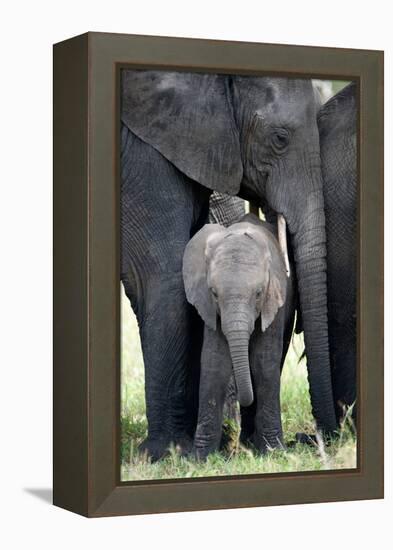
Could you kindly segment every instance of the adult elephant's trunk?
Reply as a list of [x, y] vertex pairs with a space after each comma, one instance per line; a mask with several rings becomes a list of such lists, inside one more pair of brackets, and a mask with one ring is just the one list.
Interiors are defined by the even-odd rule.
[[228, 343], [233, 367], [239, 402], [241, 406], [247, 406], [251, 405], [254, 399], [250, 372], [249, 359], [249, 334], [248, 330], [238, 330], [226, 331], [226, 336]]
[[331, 433], [336, 429], [337, 425], [333, 401], [329, 353], [327, 311], [326, 252], [325, 219], [323, 205], [319, 200], [320, 190], [315, 191], [315, 197], [308, 201], [309, 207], [305, 210], [299, 229], [293, 236], [294, 251], [304, 333], [311, 401], [314, 417], [317, 423], [317, 427], [327, 433]]

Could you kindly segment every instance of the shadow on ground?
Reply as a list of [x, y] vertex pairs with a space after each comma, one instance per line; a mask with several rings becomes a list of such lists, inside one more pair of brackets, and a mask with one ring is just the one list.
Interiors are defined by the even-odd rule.
[[29, 494], [49, 504], [52, 504], [53, 500], [53, 493], [52, 489], [48, 488], [24, 488], [24, 491]]

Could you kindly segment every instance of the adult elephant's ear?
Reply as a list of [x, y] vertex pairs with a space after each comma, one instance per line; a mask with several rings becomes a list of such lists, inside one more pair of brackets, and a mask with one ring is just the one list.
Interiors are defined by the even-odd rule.
[[207, 224], [200, 229], [189, 242], [186, 247], [183, 259], [183, 278], [187, 300], [195, 307], [207, 326], [216, 331], [216, 318], [217, 314], [216, 309], [207, 280], [207, 259], [210, 247], [209, 246], [210, 242], [219, 238], [220, 234], [225, 233], [225, 228], [217, 224]]
[[192, 179], [211, 189], [234, 195], [239, 191], [243, 170], [241, 160], [239, 138], [233, 115], [228, 89], [228, 77], [222, 75], [159, 71], [122, 70], [122, 98], [121, 117], [124, 124], [141, 139], [155, 148], [181, 171]]

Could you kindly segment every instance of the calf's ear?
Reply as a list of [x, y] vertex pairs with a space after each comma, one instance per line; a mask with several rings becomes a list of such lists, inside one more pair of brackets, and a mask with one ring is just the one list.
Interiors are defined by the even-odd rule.
[[284, 273], [278, 273], [270, 268], [269, 271], [269, 280], [263, 304], [261, 310], [261, 328], [263, 332], [270, 326], [276, 316], [279, 309], [284, 305], [286, 298], [286, 291], [287, 281]]
[[207, 326], [216, 331], [216, 318], [217, 314], [216, 309], [207, 281], [207, 255], [209, 251], [209, 241], [217, 239], [220, 233], [225, 233], [225, 228], [217, 224], [206, 224], [201, 230], [197, 232], [187, 245], [185, 251], [183, 259], [183, 278], [187, 300], [195, 307]]

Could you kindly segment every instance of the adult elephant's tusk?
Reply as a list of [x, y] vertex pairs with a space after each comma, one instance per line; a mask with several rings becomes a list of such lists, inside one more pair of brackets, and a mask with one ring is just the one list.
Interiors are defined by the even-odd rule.
[[288, 278], [290, 275], [290, 269], [288, 255], [287, 243], [287, 239], [286, 222], [284, 217], [282, 214], [278, 214], [277, 219], [278, 233], [278, 237], [280, 248], [284, 258], [285, 265], [287, 276]]

